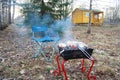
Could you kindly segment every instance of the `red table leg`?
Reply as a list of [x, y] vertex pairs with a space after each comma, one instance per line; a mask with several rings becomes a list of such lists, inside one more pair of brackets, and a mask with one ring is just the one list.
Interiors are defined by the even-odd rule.
[[81, 67], [82, 73], [84, 73], [86, 68], [85, 69], [84, 63], [84, 59], [82, 59], [82, 64], [81, 62], [82, 68]]
[[[59, 60], [60, 55], [59, 54], [56, 58], [58, 69], [54, 71], [54, 75], [57, 76], [58, 76], [62, 75], [62, 71], [64, 74], [65, 80], [68, 80], [68, 78], [65, 68], [65, 62], [68, 60], [64, 60], [63, 59], [62, 64], [61, 66]], [[94, 59], [89, 59], [93, 62], [92, 63], [89, 69], [87, 74], [88, 80], [94, 79], [95, 80], [96, 80], [96, 76], [94, 76], [90, 75], [94, 64]], [[84, 59], [82, 59], [82, 64], [81, 62], [82, 69], [81, 67], [82, 73], [84, 73], [86, 69], [84, 63]], [[62, 70], [61, 68], [62, 65]]]
[[59, 59], [60, 55], [59, 54], [56, 58], [57, 64], [58, 69], [54, 71], [54, 75], [56, 76], [60, 76], [62, 71], [60, 65]]
[[66, 80], [68, 80], [67, 74], [65, 69], [65, 65], [64, 67], [66, 60], [63, 60], [62, 65], [62, 69], [64, 73], [65, 79]]
[[96, 76], [91, 76], [90, 74], [92, 70], [94, 63], [94, 59], [91, 59], [92, 63], [88, 71], [87, 78], [88, 76], [88, 80], [91, 80], [92, 77], [94, 80], [96, 80]]

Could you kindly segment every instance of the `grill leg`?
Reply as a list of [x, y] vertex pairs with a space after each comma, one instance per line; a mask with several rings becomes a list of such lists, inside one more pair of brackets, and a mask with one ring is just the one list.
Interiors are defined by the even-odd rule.
[[[65, 62], [68, 60], [64, 60], [63, 59], [62, 64], [61, 66], [59, 60], [60, 55], [59, 54], [56, 58], [57, 64], [58, 69], [54, 71], [54, 75], [56, 76], [60, 76], [62, 73], [63, 71], [65, 79], [66, 80], [68, 80], [68, 78], [65, 67]], [[92, 63], [87, 73], [88, 80], [94, 79], [95, 80], [96, 80], [96, 76], [92, 75], [94, 76], [90, 75], [94, 64], [94, 59], [91, 59]], [[82, 59], [82, 64], [81, 62], [82, 68], [81, 67], [82, 73], [84, 73], [86, 69], [84, 63], [84, 59]], [[61, 68], [62, 65], [62, 70]]]
[[60, 76], [62, 71], [60, 65], [59, 59], [60, 55], [59, 54], [56, 58], [57, 64], [58, 69], [56, 70], [54, 70], [54, 75], [56, 76]]
[[66, 60], [63, 60], [62, 65], [62, 69], [64, 73], [65, 79], [66, 80], [68, 80], [67, 74], [65, 69], [65, 65], [64, 67]]
[[91, 62], [92, 60], [92, 63], [88, 71], [87, 78], [88, 76], [88, 80], [91, 80], [92, 77], [93, 79], [96, 80], [96, 76], [92, 76], [90, 75], [92, 68], [94, 64], [94, 60], [92, 58]]
[[82, 69], [81, 67], [82, 73], [84, 73], [86, 68], [85, 69], [84, 63], [84, 59], [82, 59]]

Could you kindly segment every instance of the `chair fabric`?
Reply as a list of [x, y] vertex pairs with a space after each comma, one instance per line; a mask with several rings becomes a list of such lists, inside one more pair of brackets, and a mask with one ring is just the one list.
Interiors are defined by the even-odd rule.
[[[55, 32], [54, 35], [52, 32], [48, 32], [52, 30], [46, 26], [32, 26], [32, 39], [36, 42], [39, 47], [39, 49], [37, 53], [35, 53], [34, 58], [37, 58], [40, 54], [44, 57], [46, 61], [51, 61], [54, 55], [55, 51], [55, 46], [57, 41], [59, 41], [59, 36], [55, 36]], [[48, 46], [52, 46], [49, 48], [52, 48], [52, 51], [49, 51], [49, 49], [45, 51], [43, 51], [43, 48], [47, 48]], [[52, 52], [50, 56], [48, 57], [47, 57], [50, 52]], [[50, 43], [52, 44], [49, 44]]]

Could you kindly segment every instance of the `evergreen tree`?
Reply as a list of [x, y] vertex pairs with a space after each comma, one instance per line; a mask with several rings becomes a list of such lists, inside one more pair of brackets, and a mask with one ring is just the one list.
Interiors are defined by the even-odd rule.
[[42, 18], [43, 18], [44, 15], [49, 14], [51, 15], [54, 20], [58, 19], [62, 19], [67, 17], [71, 11], [71, 6], [70, 8], [72, 1], [73, 0], [49, 0], [46, 2], [43, 0], [30, 0], [30, 5], [28, 5], [24, 6], [22, 11], [25, 16], [27, 22], [29, 19], [30, 21], [29, 16], [34, 13], [36, 14], [37, 13], [41, 19]]

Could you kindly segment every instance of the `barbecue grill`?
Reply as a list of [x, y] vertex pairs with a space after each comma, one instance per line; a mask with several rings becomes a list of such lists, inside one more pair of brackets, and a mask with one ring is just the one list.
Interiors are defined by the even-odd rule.
[[[54, 75], [57, 76], [61, 75], [63, 71], [66, 80], [68, 80], [67, 74], [64, 66], [65, 62], [72, 59], [82, 59], [82, 66], [81, 64], [82, 68], [81, 69], [82, 73], [84, 73], [86, 69], [84, 65], [84, 59], [90, 59], [88, 60], [92, 61], [92, 63], [87, 73], [88, 80], [91, 80], [92, 77], [94, 80], [96, 80], [96, 76], [94, 76], [90, 75], [92, 68], [94, 64], [94, 60], [91, 56], [93, 52], [93, 49], [88, 47], [87, 45], [81, 42], [72, 41], [68, 41], [64, 43], [59, 43], [58, 46], [59, 51], [59, 55], [56, 56], [57, 66], [58, 64], [58, 69], [54, 71]], [[62, 57], [63, 58], [62, 65], [61, 67], [60, 64], [59, 57]]]

